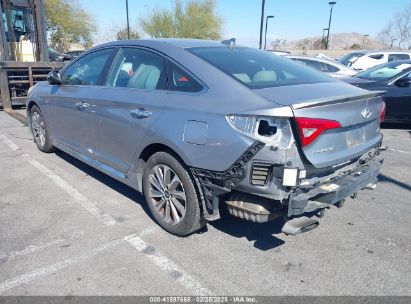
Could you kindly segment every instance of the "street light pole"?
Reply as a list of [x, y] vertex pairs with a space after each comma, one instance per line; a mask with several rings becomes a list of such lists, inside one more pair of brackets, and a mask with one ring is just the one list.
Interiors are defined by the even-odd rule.
[[129, 19], [129, 15], [128, 4], [128, 0], [126, 0], [126, 8], [127, 24], [127, 35], [129, 41], [130, 39], [130, 34]]
[[363, 34], [362, 48], [363, 50], [364, 48], [365, 38], [370, 36], [368, 35], [370, 34], [365, 34], [364, 36]]
[[330, 12], [329, 22], [328, 29], [326, 45], [326, 49], [328, 50], [329, 46], [329, 42], [330, 30], [332, 17], [333, 7], [336, 3], [335, 1], [331, 1], [333, 2], [329, 2], [330, 7], [331, 5]]
[[262, 47], [262, 38], [263, 32], [264, 16], [265, 0], [262, 0], [262, 6], [261, 15], [260, 32], [259, 49], [263, 48]]
[[266, 16], [266, 20], [265, 31], [264, 48], [265, 51], [266, 48], [267, 32], [267, 30], [268, 19], [274, 18], [274, 16], [270, 15], [272, 16]]
[[328, 31], [328, 28], [324, 28], [323, 31], [322, 35], [321, 44], [322, 48], [325, 47], [326, 42], [325, 37], [325, 31]]
[[322, 36], [322, 40], [326, 39], [325, 38], [325, 31], [328, 31], [328, 28], [324, 28], [323, 31]]

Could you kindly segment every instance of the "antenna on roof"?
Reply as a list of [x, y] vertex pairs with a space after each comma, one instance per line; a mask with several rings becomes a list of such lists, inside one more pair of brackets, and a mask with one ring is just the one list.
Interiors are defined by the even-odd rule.
[[229, 39], [221, 41], [221, 43], [228, 45], [229, 47], [233, 47], [237, 44], [235, 44], [236, 38], [233, 38]]

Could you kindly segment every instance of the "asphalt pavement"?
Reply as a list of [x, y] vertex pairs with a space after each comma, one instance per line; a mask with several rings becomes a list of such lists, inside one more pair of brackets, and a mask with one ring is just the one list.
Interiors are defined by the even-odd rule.
[[281, 234], [281, 221], [257, 224], [226, 216], [189, 237], [179, 238], [169, 234], [157, 226], [150, 217], [144, 200], [139, 193], [63, 153], [45, 154], [38, 151], [27, 128], [3, 112], [0, 112], [0, 295], [270, 295], [411, 295], [411, 132], [407, 129], [384, 129], [385, 161], [376, 191], [362, 191], [356, 200], [348, 199], [342, 209], [334, 208], [327, 210], [317, 229], [297, 236], [287, 236]]

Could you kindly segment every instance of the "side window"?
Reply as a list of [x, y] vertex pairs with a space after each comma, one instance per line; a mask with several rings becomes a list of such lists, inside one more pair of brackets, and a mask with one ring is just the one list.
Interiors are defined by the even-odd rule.
[[406, 79], [411, 80], [411, 72], [408, 73], [401, 77], [402, 79]]
[[305, 63], [309, 66], [317, 70], [323, 71], [323, 67], [321, 63], [313, 60], [303, 60], [301, 61]]
[[385, 56], [382, 54], [376, 54], [372, 55], [367, 56], [372, 59], [379, 60], [383, 58]]
[[192, 92], [197, 92], [201, 90], [202, 88], [200, 84], [184, 71], [172, 62], [169, 62], [169, 77], [168, 75], [169, 88], [171, 91]]
[[72, 85], [86, 85], [93, 86], [97, 85], [100, 78], [101, 74], [111, 55], [114, 49], [106, 49], [104, 50], [96, 51], [82, 58], [71, 65], [63, 72], [62, 76], [62, 80], [63, 84]]
[[401, 60], [405, 60], [410, 59], [410, 56], [407, 54], [390, 54], [388, 55], [388, 59], [389, 63], [391, 61]]
[[333, 73], [341, 71], [336, 67], [326, 63], [323, 63], [323, 64], [325, 68], [325, 72], [329, 72]]
[[165, 89], [166, 75], [165, 61], [161, 56], [145, 50], [136, 48], [122, 48], [116, 57], [112, 68], [108, 76], [106, 85], [113, 87], [120, 87], [141, 89], [148, 90]]

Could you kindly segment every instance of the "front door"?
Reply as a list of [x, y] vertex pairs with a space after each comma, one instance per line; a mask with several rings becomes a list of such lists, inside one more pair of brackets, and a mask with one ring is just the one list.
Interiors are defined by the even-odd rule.
[[99, 87], [99, 82], [104, 68], [109, 63], [109, 59], [113, 52], [113, 49], [104, 49], [89, 54], [75, 62], [62, 72], [62, 84], [51, 86], [49, 98], [49, 108], [52, 115], [52, 119], [53, 131], [56, 142], [71, 148], [79, 152], [86, 153], [91, 142], [90, 133], [90, 127], [88, 121], [88, 117], [90, 109], [94, 96], [93, 92], [95, 88]]

